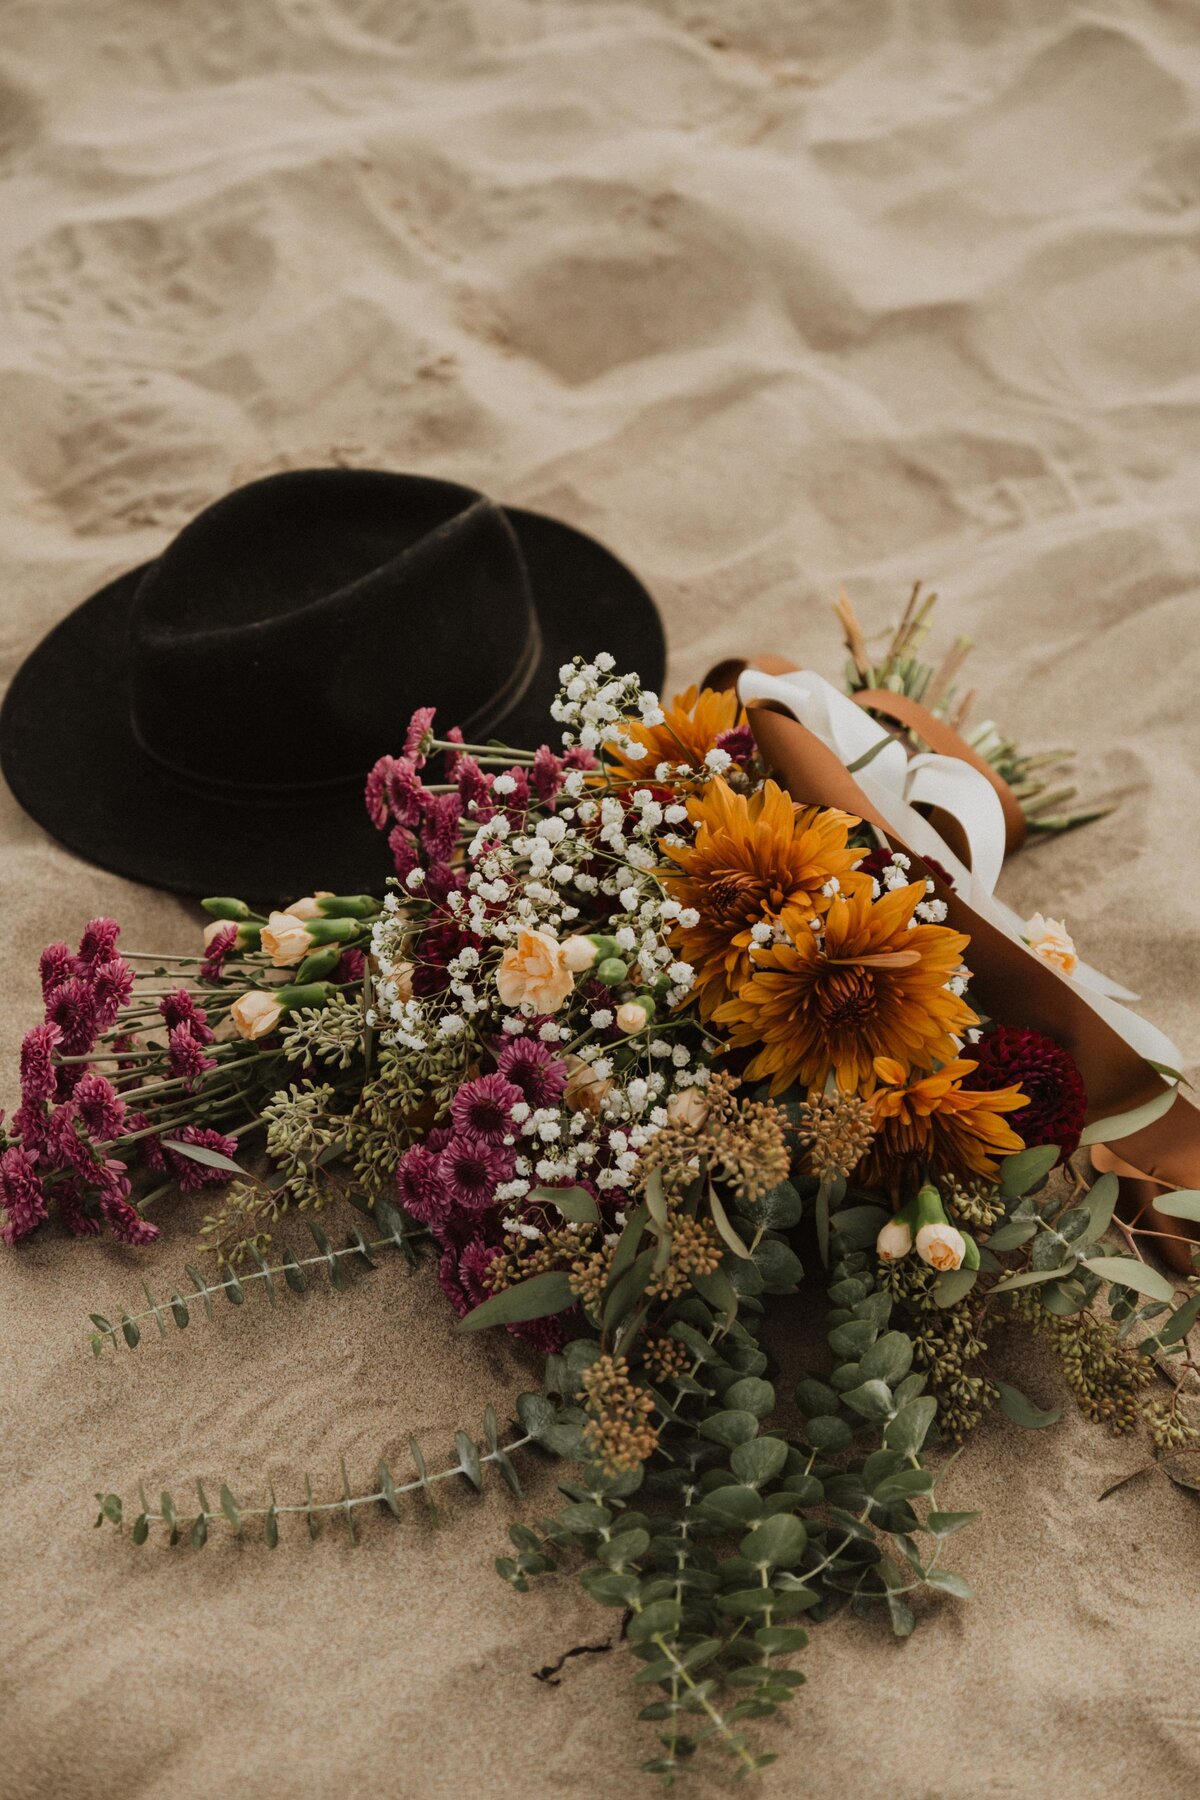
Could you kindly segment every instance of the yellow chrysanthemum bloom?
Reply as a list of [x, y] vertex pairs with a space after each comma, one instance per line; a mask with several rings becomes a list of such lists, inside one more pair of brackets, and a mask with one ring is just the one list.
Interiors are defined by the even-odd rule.
[[785, 910], [782, 922], [790, 940], [755, 952], [751, 977], [714, 1014], [715, 1022], [728, 1030], [732, 1048], [757, 1047], [746, 1073], [753, 1079], [769, 1078], [773, 1095], [795, 1085], [821, 1089], [832, 1072], [842, 1092], [869, 1095], [878, 1083], [875, 1057], [893, 1057], [906, 1073], [927, 1070], [958, 1055], [954, 1037], [979, 1021], [965, 1002], [945, 985], [959, 968], [968, 938], [944, 926], [909, 923], [926, 890], [922, 881], [889, 891], [873, 902], [867, 882], [832, 901], [818, 933], [805, 912]]
[[646, 755], [635, 760], [615, 750], [608, 752], [611, 761], [610, 774], [618, 780], [632, 780], [642, 784], [653, 780], [655, 769], [662, 762], [702, 769], [706, 756], [722, 734], [747, 721], [735, 691], [701, 690], [694, 684], [683, 693], [675, 696], [660, 725], [650, 727], [633, 718], [625, 723], [629, 738], [645, 747]]
[[695, 970], [697, 995], [705, 1018], [740, 988], [753, 972], [749, 953], [754, 925], [774, 925], [788, 909], [804, 920], [826, 912], [833, 898], [821, 890], [836, 879], [844, 888], [870, 890], [870, 879], [854, 874], [854, 863], [864, 853], [847, 845], [848, 832], [860, 821], [838, 810], [799, 806], [771, 779], [752, 798], [737, 794], [718, 776], [687, 807], [696, 832], [691, 845], [668, 850], [673, 866], [664, 870], [661, 880], [673, 899], [699, 914], [698, 924], [678, 929], [672, 943]]
[[919, 1158], [940, 1173], [961, 1177], [995, 1175], [998, 1158], [1023, 1148], [1023, 1141], [1002, 1116], [1026, 1105], [1027, 1097], [1017, 1085], [994, 1091], [964, 1089], [961, 1082], [978, 1067], [974, 1060], [954, 1059], [933, 1072], [913, 1079], [899, 1062], [884, 1056], [875, 1058], [875, 1073], [880, 1083], [871, 1098], [878, 1131], [862, 1173], [866, 1182], [888, 1184]]

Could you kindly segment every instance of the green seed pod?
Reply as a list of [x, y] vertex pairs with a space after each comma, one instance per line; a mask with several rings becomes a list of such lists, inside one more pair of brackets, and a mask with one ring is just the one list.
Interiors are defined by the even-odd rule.
[[608, 956], [596, 965], [594, 973], [601, 982], [611, 987], [619, 986], [628, 977], [628, 964], [619, 956]]
[[307, 984], [290, 984], [269, 990], [270, 995], [287, 1011], [302, 1009], [321, 1008], [328, 1004], [336, 989], [328, 982], [323, 981]]
[[323, 918], [305, 921], [305, 929], [312, 945], [343, 944], [364, 938], [363, 926], [357, 919], [349, 917]]

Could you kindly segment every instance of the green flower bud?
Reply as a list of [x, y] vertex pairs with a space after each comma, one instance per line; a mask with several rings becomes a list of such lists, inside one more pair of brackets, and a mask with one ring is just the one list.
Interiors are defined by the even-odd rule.
[[227, 897], [212, 897], [201, 900], [202, 908], [214, 918], [230, 921], [244, 921], [257, 917], [243, 900]]
[[309, 940], [314, 946], [337, 943], [343, 944], [362, 939], [364, 935], [362, 924], [354, 917], [322, 918], [305, 921], [305, 928]]
[[322, 980], [333, 972], [341, 957], [342, 951], [340, 944], [335, 943], [315, 950], [305, 957], [296, 971], [296, 985], [302, 985]]
[[628, 965], [622, 958], [610, 955], [596, 965], [595, 975], [603, 983], [611, 987], [619, 986], [628, 977]]
[[340, 896], [316, 896], [316, 904], [324, 918], [365, 920], [376, 917], [382, 910], [381, 902], [369, 895]]
[[321, 1008], [328, 1004], [336, 990], [331, 983], [324, 981], [304, 984], [290, 984], [269, 990], [271, 996], [285, 1011]]

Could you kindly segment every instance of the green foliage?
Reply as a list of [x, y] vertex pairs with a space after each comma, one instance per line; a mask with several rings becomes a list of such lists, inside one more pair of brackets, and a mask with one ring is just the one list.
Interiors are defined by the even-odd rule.
[[409, 1225], [395, 1209], [384, 1205], [376, 1209], [376, 1225], [384, 1227], [388, 1235], [370, 1239], [355, 1225], [345, 1246], [335, 1250], [325, 1232], [312, 1220], [306, 1220], [317, 1253], [300, 1259], [289, 1248], [277, 1264], [269, 1264], [254, 1244], [248, 1248], [256, 1267], [239, 1275], [231, 1266], [216, 1280], [210, 1283], [190, 1265], [185, 1265], [192, 1287], [173, 1291], [166, 1301], [160, 1301], [146, 1283], [142, 1284], [149, 1305], [133, 1314], [123, 1309], [116, 1324], [97, 1312], [89, 1315], [94, 1329], [89, 1338], [96, 1357], [121, 1337], [131, 1350], [140, 1344], [142, 1324], [152, 1318], [164, 1336], [168, 1319], [179, 1330], [186, 1329], [198, 1303], [210, 1321], [214, 1316], [213, 1300], [219, 1297], [235, 1307], [244, 1304], [247, 1289], [261, 1284], [271, 1307], [276, 1306], [279, 1290], [276, 1278], [282, 1277], [287, 1288], [300, 1295], [308, 1290], [311, 1269], [323, 1273], [335, 1290], [345, 1288], [350, 1267], [374, 1268], [373, 1252], [397, 1247], [411, 1259], [415, 1254], [413, 1246], [428, 1235], [423, 1229]]

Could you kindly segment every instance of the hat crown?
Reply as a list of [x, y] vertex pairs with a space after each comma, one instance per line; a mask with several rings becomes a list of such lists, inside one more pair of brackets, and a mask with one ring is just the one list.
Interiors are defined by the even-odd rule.
[[443, 719], [482, 737], [515, 703], [536, 667], [540, 644], [537, 616], [520, 548], [505, 514], [477, 491], [453, 483], [373, 471], [325, 470], [287, 472], [250, 483], [209, 508], [186, 527], [141, 579], [129, 621], [130, 702], [134, 731], [146, 752], [181, 778], [245, 788], [299, 788], [361, 779], [383, 747], [394, 742], [413, 709], [437, 694]]

